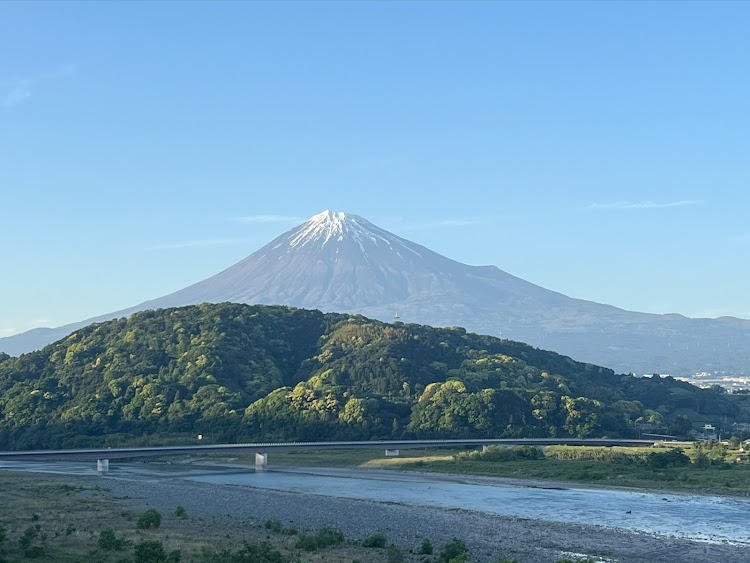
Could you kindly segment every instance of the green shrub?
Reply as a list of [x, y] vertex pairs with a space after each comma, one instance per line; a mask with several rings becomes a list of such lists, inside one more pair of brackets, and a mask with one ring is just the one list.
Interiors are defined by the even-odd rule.
[[404, 559], [404, 554], [403, 556], [402, 550], [393, 544], [391, 544], [387, 550], [387, 563], [403, 563]]
[[697, 455], [693, 461], [694, 466], [699, 469], [707, 469], [711, 465], [711, 461], [705, 453], [701, 451]]
[[134, 563], [167, 563], [167, 555], [161, 542], [153, 540], [143, 540], [135, 546], [134, 557]]
[[362, 546], [368, 548], [385, 548], [387, 541], [387, 539], [385, 535], [381, 533], [376, 533], [365, 538], [362, 542]]
[[137, 525], [137, 529], [142, 529], [159, 528], [162, 518], [160, 513], [155, 509], [148, 509], [138, 518]]
[[258, 543], [245, 542], [243, 546], [239, 551], [235, 552], [225, 549], [218, 552], [207, 546], [201, 547], [201, 556], [200, 561], [203, 563], [291, 563], [292, 560], [274, 548], [271, 544], [266, 542]]
[[646, 466], [652, 469], [662, 469], [670, 467], [677, 467], [686, 465], [690, 463], [690, 458], [679, 448], [671, 448], [665, 452], [650, 452], [646, 458]]
[[465, 560], [469, 553], [469, 551], [464, 541], [454, 537], [451, 541], [442, 546], [437, 561], [439, 563], [460, 563]]
[[301, 533], [298, 540], [294, 546], [298, 549], [302, 549], [306, 551], [314, 551], [319, 548], [323, 548], [341, 543], [345, 540], [343, 533], [339, 529], [324, 526], [317, 531], [315, 535], [309, 535], [305, 533]]
[[519, 563], [517, 559], [511, 559], [513, 560], [502, 558], [504, 557], [500, 557], [497, 562], [498, 563]]
[[319, 547], [321, 548], [342, 543], [345, 539], [343, 533], [338, 529], [324, 526], [320, 528], [316, 534], [315, 538]]
[[41, 529], [39, 524], [33, 526], [29, 526], [24, 532], [19, 540], [19, 546], [24, 553], [29, 557], [28, 553], [31, 551], [32, 543], [39, 537], [40, 529]]
[[457, 461], [464, 459], [474, 461], [505, 462], [531, 459], [536, 460], [545, 459], [545, 454], [539, 447], [531, 446], [497, 447], [499, 446], [488, 446], [483, 452], [476, 451], [461, 453], [456, 456]]
[[112, 528], [106, 528], [100, 532], [98, 540], [98, 547], [107, 551], [114, 551], [112, 550], [120, 551], [130, 543], [122, 537], [118, 538]]
[[582, 460], [619, 463], [624, 464], [631, 464], [639, 460], [644, 457], [643, 453], [626, 451], [611, 447], [598, 447], [578, 446], [574, 447], [566, 446], [551, 446], [546, 449], [545, 456], [552, 459], [564, 461], [577, 460]]
[[304, 550], [305, 551], [314, 551], [318, 549], [318, 544], [316, 538], [303, 532], [300, 535], [295, 545], [295, 548]]
[[186, 509], [182, 506], [178, 505], [174, 512], [174, 515], [179, 518], [186, 519], [188, 516]]
[[432, 544], [430, 540], [425, 537], [422, 542], [421, 546], [417, 554], [429, 555], [433, 554], [434, 549]]
[[277, 519], [270, 519], [265, 522], [265, 528], [277, 533], [282, 532], [283, 526], [281, 522]]

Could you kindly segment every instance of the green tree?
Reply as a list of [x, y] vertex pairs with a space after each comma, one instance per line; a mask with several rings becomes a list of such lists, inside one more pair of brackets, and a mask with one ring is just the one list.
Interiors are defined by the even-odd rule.
[[424, 538], [421, 544], [420, 548], [418, 552], [419, 554], [428, 555], [432, 555], [433, 551], [433, 546], [431, 542], [428, 538]]
[[160, 513], [155, 509], [148, 509], [142, 513], [138, 519], [137, 524], [137, 528], [142, 529], [159, 528], [161, 523], [162, 517]]
[[449, 563], [453, 562], [460, 563], [468, 557], [469, 551], [464, 541], [454, 537], [451, 541], [442, 546], [439, 555], [437, 559], [437, 563]]
[[687, 416], [683, 414], [678, 414], [673, 422], [670, 426], [669, 429], [670, 434], [680, 437], [688, 437], [692, 429], [692, 424]]
[[564, 423], [564, 427], [568, 432], [572, 436], [583, 438], [587, 437], [595, 433], [599, 430], [601, 423], [603, 407], [602, 403], [597, 400], [584, 397], [573, 398], [568, 396], [563, 396], [561, 400], [564, 409], [566, 413], [566, 419]]
[[160, 541], [152, 540], [144, 540], [136, 544], [134, 552], [134, 563], [167, 563], [167, 555], [163, 545]]
[[99, 548], [107, 551], [118, 550], [118, 551], [123, 549], [130, 543], [122, 537], [117, 537], [113, 528], [106, 528], [100, 532], [98, 539], [98, 544]]
[[385, 548], [387, 543], [387, 539], [385, 535], [381, 533], [376, 533], [365, 538], [362, 542], [362, 546], [368, 548]]

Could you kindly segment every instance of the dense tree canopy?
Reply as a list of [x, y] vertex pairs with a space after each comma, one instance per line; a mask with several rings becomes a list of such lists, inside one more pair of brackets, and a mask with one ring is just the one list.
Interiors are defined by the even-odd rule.
[[637, 422], [689, 430], [689, 421], [704, 417], [732, 420], [742, 416], [736, 399], [717, 390], [703, 390], [670, 378], [637, 378], [510, 341], [468, 333], [462, 329], [383, 323], [361, 317], [282, 307], [252, 306], [225, 303], [141, 312], [125, 318], [86, 327], [43, 349], [15, 358], [0, 354], [0, 448], [9, 449], [127, 444], [150, 439], [173, 440], [202, 433], [215, 440], [299, 440], [422, 437], [633, 436]]

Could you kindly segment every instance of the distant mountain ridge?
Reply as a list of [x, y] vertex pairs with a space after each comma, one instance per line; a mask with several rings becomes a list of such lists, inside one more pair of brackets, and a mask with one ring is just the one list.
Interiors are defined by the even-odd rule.
[[460, 263], [380, 228], [359, 216], [326, 210], [280, 236], [246, 258], [218, 274], [176, 292], [127, 309], [56, 329], [40, 329], [0, 340], [0, 350], [16, 354], [39, 348], [86, 324], [124, 316], [140, 310], [209, 303], [282, 304], [331, 312], [356, 313], [390, 322], [397, 312], [403, 321], [440, 326], [462, 326], [472, 331], [502, 336], [568, 355], [577, 360], [609, 366], [620, 372], [687, 374], [697, 371], [721, 370], [733, 373], [750, 373], [750, 321], [727, 317], [716, 319], [690, 319], [677, 314], [661, 315], [632, 312], [594, 302], [571, 298], [532, 284], [492, 266], [471, 266]]

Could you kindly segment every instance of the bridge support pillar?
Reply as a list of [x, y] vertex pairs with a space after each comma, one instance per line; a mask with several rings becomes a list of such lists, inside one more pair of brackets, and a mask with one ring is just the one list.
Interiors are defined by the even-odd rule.
[[105, 475], [108, 473], [109, 469], [109, 459], [98, 459], [97, 462], [97, 474], [100, 475]]
[[255, 467], [256, 471], [265, 471], [267, 468], [267, 461], [268, 453], [255, 453]]
[[399, 449], [386, 449], [385, 452], [385, 456], [389, 457], [394, 456], [399, 456], [400, 454]]

